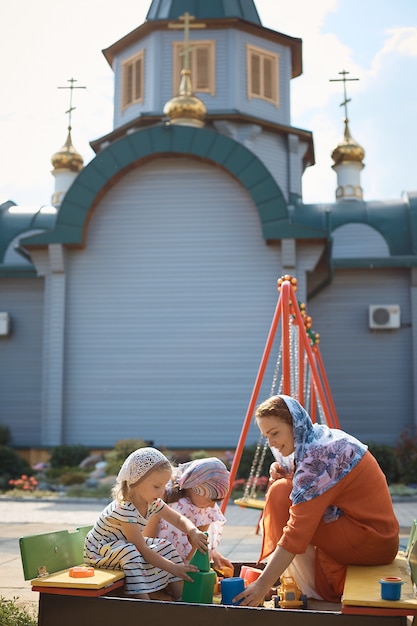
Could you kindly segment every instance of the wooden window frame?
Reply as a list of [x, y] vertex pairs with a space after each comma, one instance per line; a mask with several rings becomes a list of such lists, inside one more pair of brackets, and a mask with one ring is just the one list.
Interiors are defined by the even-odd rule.
[[[191, 41], [190, 65], [191, 75], [191, 81], [194, 92], [207, 93], [212, 96], [215, 96], [215, 88], [216, 82], [215, 78], [216, 58], [216, 40], [199, 40], [197, 41]], [[183, 65], [181, 61], [181, 55], [184, 45], [184, 41], [173, 41], [173, 95], [176, 95], [180, 84], [181, 72]], [[205, 86], [199, 84], [199, 72], [197, 54], [199, 50], [207, 51], [207, 77]]]
[[[248, 44], [246, 47], [247, 65], [247, 95], [249, 100], [254, 99], [260, 99], [274, 104], [278, 109], [279, 105], [279, 54], [268, 51]], [[256, 77], [254, 65], [257, 61], [259, 66], [257, 75]], [[258, 90], [254, 88], [255, 79], [257, 79], [258, 85]], [[270, 68], [268, 71], [268, 64], [270, 64]], [[268, 79], [269, 85], [267, 83]]]
[[[121, 101], [122, 105], [122, 111], [134, 104], [142, 103], [144, 99], [144, 78], [145, 56], [145, 51], [143, 48], [141, 51], [122, 62], [122, 97]], [[128, 76], [130, 72], [132, 76]]]

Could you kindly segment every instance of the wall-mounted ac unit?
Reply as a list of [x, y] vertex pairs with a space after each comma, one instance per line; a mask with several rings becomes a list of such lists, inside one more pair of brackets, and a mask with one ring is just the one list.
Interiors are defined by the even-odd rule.
[[384, 330], [389, 329], [397, 329], [401, 327], [400, 314], [400, 305], [369, 305], [369, 329], [380, 329]]
[[6, 336], [10, 334], [11, 327], [10, 326], [10, 317], [9, 313], [5, 312], [0, 312], [0, 336]]

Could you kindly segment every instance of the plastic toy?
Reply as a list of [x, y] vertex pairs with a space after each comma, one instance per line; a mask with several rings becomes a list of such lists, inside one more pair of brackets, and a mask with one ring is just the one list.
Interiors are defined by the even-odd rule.
[[293, 577], [288, 576], [286, 577], [281, 577], [280, 584], [277, 589], [277, 595], [275, 598], [275, 608], [307, 608], [307, 596], [303, 594], [295, 581]]

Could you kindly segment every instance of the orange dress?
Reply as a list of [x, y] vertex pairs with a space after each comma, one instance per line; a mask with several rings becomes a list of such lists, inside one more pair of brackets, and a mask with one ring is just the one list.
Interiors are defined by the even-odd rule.
[[[262, 520], [263, 528], [263, 544], [259, 562], [270, 555], [278, 544], [292, 554], [303, 554], [310, 543], [315, 547], [315, 580], [316, 590], [325, 601], [338, 602], [342, 596], [347, 564], [372, 565], [387, 564], [393, 561], [398, 551], [399, 539], [399, 525], [394, 512], [385, 476], [369, 450], [354, 468], [334, 486], [311, 500], [293, 505], [290, 499], [292, 481], [290, 477], [277, 480], [269, 488]], [[330, 506], [338, 506], [344, 514], [334, 521], [325, 523], [322, 518], [325, 511]]]

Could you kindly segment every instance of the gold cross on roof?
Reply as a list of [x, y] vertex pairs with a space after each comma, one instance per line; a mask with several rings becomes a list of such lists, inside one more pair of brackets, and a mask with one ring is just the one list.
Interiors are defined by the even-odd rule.
[[174, 29], [184, 29], [184, 44], [183, 51], [184, 61], [183, 68], [189, 71], [190, 67], [190, 60], [191, 46], [189, 38], [189, 33], [190, 29], [202, 29], [206, 27], [206, 24], [202, 23], [192, 23], [190, 22], [196, 18], [187, 12], [178, 18], [183, 22], [183, 24], [179, 24], [172, 22], [168, 24], [168, 27]]
[[349, 73], [348, 71], [344, 70], [343, 70], [338, 74], [343, 76], [341, 77], [343, 78], [335, 79], [329, 79], [329, 82], [343, 82], [344, 92], [344, 100], [340, 105], [340, 106], [344, 106], [345, 112], [345, 118], [347, 121], [348, 117], [347, 110], [347, 105], [351, 100], [351, 98], [347, 98], [346, 86], [346, 82], [349, 81], [357, 81], [360, 79], [358, 78], [346, 78], [346, 77]]
[[73, 84], [77, 82], [77, 80], [72, 78], [67, 80], [70, 84], [70, 86], [65, 86], [67, 87], [61, 86], [63, 87], [59, 86], [58, 89], [69, 89], [70, 91], [70, 104], [69, 109], [64, 113], [68, 114], [68, 126], [70, 130], [71, 128], [71, 116], [72, 112], [76, 107], [72, 107], [73, 90], [76, 89], [86, 89], [86, 87], [84, 86], [76, 86]]

